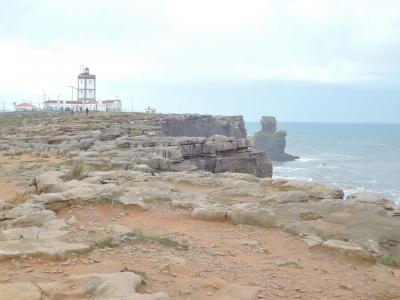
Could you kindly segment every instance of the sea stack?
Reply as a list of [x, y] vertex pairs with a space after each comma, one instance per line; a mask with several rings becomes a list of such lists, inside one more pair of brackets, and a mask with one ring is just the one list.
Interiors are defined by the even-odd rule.
[[260, 122], [262, 127], [261, 131], [255, 133], [254, 138], [254, 148], [266, 152], [269, 159], [273, 161], [292, 161], [299, 158], [298, 156], [295, 156], [285, 153], [286, 141], [287, 132], [282, 130], [277, 130], [277, 121], [275, 117], [269, 116], [263, 116]]

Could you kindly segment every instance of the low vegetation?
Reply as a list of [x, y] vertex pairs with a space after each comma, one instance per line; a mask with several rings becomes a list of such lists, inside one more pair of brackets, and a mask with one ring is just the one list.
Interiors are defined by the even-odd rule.
[[148, 197], [144, 199], [144, 202], [147, 203], [156, 203], [160, 204], [164, 203], [168, 203], [172, 202], [172, 199], [168, 197], [159, 196], [155, 196], [153, 197]]
[[113, 237], [108, 237], [104, 239], [96, 242], [95, 245], [98, 248], [113, 248], [118, 246], [120, 244], [116, 241], [115, 241]]
[[397, 259], [391, 255], [383, 255], [378, 258], [378, 262], [383, 265], [398, 268], [400, 268], [400, 260], [398, 259]]
[[87, 177], [87, 173], [83, 162], [75, 162], [69, 172], [66, 174], [65, 179], [68, 180], [81, 180]]
[[167, 236], [155, 235], [146, 235], [143, 233], [139, 231], [134, 231], [124, 234], [121, 238], [121, 240], [125, 242], [154, 242], [158, 243], [163, 246], [179, 250], [183, 250], [185, 251], [189, 250], [189, 246], [180, 242], [174, 240]]
[[29, 191], [26, 191], [22, 193], [17, 193], [17, 194], [14, 200], [15, 203], [25, 203], [28, 199], [29, 195], [30, 195], [33, 193]]

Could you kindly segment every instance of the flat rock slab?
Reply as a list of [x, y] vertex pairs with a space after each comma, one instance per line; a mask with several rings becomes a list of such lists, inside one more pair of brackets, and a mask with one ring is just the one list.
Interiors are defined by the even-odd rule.
[[49, 240], [35, 240], [31, 241], [23, 240], [15, 240], [11, 241], [0, 241], [0, 261], [6, 260], [19, 257], [23, 255], [38, 256], [44, 256], [58, 258], [62, 258], [67, 256], [73, 253], [84, 253], [90, 251], [90, 246], [83, 244], [71, 243], [67, 243], [59, 241]]
[[42, 300], [41, 293], [38, 287], [32, 283], [28, 282], [24, 282], [20, 283], [8, 283], [0, 284], [0, 299], [3, 300]]
[[[132, 272], [121, 272], [119, 273], [97, 274], [72, 275], [67, 278], [65, 283], [56, 282], [46, 283], [39, 283], [39, 286], [43, 293], [51, 299], [82, 299], [88, 297], [94, 297], [99, 300], [119, 300], [123, 299], [127, 300], [131, 299], [136, 300], [170, 300], [169, 296], [165, 293], [145, 294], [137, 294], [136, 290], [142, 284], [142, 277]], [[77, 288], [71, 290], [70, 286], [76, 286]]]
[[329, 240], [321, 244], [314, 247], [310, 247], [313, 248], [320, 247], [326, 250], [332, 251], [334, 253], [350, 258], [363, 260], [367, 261], [374, 262], [375, 260], [371, 253], [358, 245], [350, 242], [348, 242], [337, 240]]

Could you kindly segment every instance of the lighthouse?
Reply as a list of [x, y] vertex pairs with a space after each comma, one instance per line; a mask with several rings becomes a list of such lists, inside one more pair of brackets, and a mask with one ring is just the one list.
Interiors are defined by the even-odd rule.
[[78, 101], [82, 101], [84, 105], [91, 101], [96, 100], [96, 76], [92, 74], [90, 74], [89, 69], [88, 67], [85, 67], [82, 72], [78, 75]]

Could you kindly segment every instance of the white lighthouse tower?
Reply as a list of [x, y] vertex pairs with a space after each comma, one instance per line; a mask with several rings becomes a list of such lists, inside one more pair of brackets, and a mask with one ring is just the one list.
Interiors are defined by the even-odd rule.
[[87, 66], [78, 76], [78, 100], [82, 101], [84, 105], [91, 101], [96, 100], [96, 76], [92, 74], [89, 73], [89, 69]]

